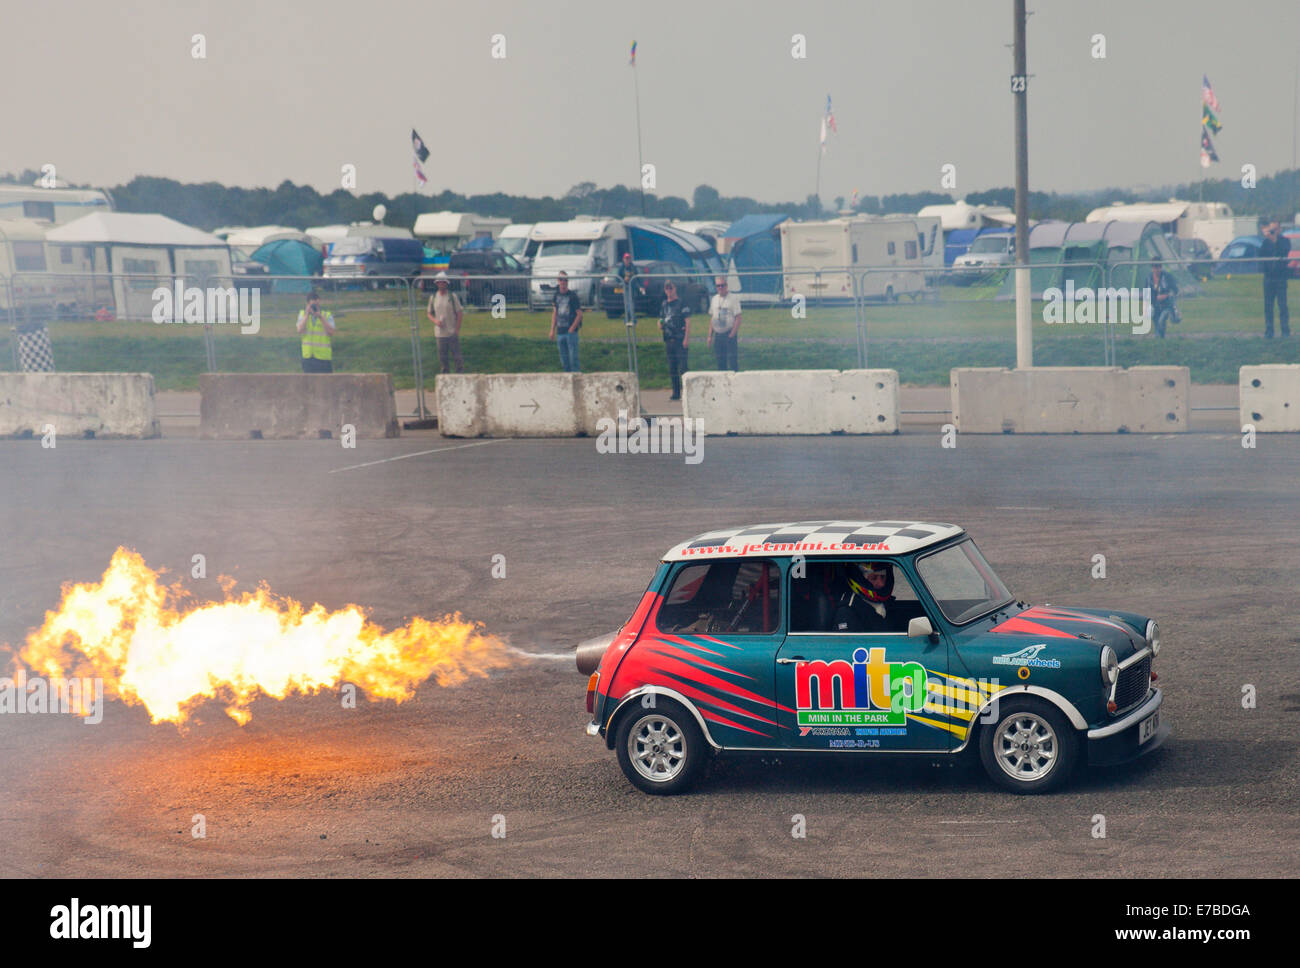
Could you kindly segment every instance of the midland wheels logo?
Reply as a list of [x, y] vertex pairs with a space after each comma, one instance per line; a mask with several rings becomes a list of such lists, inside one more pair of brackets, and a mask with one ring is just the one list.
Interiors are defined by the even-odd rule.
[[[905, 726], [907, 714], [920, 712], [925, 706], [927, 694], [927, 673], [923, 666], [915, 662], [886, 662], [884, 647], [870, 649], [858, 648], [852, 654], [853, 661], [799, 661], [795, 667], [797, 724], [801, 728], [824, 726]], [[817, 708], [812, 705], [814, 683], [816, 684]], [[837, 685], [840, 699], [838, 706], [835, 699]]]
[[1057, 669], [1061, 668], [1061, 660], [1049, 658], [1040, 658], [1040, 653], [1047, 647], [1046, 642], [1024, 648], [1016, 652], [993, 657], [991, 663], [997, 665], [1017, 666], [1024, 668], [1046, 668]]

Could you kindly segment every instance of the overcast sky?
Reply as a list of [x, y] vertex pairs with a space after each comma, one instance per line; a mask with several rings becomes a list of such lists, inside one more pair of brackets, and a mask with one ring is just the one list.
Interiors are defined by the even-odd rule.
[[[1012, 184], [1011, 0], [743, 0], [417, 2], [313, 0], [191, 2], [56, 0], [7, 13], [5, 130], [0, 140], [0, 173], [52, 164], [70, 182], [108, 186], [145, 174], [247, 186], [275, 186], [285, 179], [333, 191], [344, 163], [357, 165], [359, 191], [401, 192], [413, 188], [409, 131], [414, 125], [435, 151], [425, 166], [430, 190], [560, 195], [577, 182], [633, 185], [638, 171], [630, 42], [637, 39], [644, 159], [656, 166], [659, 194], [689, 197], [698, 183], [765, 201], [801, 200], [815, 188], [820, 118], [829, 92], [839, 128], [822, 163], [822, 198], [940, 189], [941, 165], [957, 166], [956, 194]], [[1253, 163], [1261, 176], [1292, 166], [1300, 6], [1295, 0], [1142, 0], [1029, 0], [1030, 187], [1045, 190], [1156, 186], [1199, 178], [1200, 76], [1208, 74], [1221, 105], [1215, 177], [1239, 177], [1242, 164]], [[205, 34], [207, 59], [191, 57], [191, 36]], [[795, 33], [806, 36], [806, 59], [790, 56]], [[1093, 34], [1105, 35], [1106, 59], [1092, 58]], [[506, 58], [492, 58], [492, 35], [505, 35]]]

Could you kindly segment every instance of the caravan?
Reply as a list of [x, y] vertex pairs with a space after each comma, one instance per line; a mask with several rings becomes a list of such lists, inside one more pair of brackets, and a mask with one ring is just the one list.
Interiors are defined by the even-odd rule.
[[895, 301], [905, 293], [916, 299], [926, 287], [919, 228], [913, 219], [876, 219], [856, 217], [816, 222], [784, 222], [780, 227], [784, 279], [783, 299], [790, 300], [798, 296], [813, 299], [854, 299], [853, 276], [864, 271], [861, 296]]
[[0, 220], [27, 219], [54, 225], [61, 225], [88, 214], [113, 211], [112, 201], [106, 192], [96, 189], [84, 189], [29, 187], [14, 185], [0, 185]]

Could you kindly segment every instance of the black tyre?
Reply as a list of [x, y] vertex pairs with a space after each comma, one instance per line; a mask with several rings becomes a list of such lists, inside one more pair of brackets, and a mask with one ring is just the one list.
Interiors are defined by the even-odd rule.
[[1038, 794], [1054, 789], [1067, 781], [1076, 764], [1079, 740], [1074, 728], [1056, 708], [1046, 701], [1030, 696], [1013, 696], [999, 702], [996, 724], [981, 724], [979, 740], [980, 756], [986, 772], [1001, 787], [1017, 794]]
[[685, 792], [702, 776], [709, 763], [711, 752], [693, 715], [676, 701], [655, 696], [655, 705], [646, 707], [641, 700], [634, 700], [621, 718], [616, 732], [615, 747], [620, 767], [633, 785], [644, 792], [657, 795], [669, 795]]

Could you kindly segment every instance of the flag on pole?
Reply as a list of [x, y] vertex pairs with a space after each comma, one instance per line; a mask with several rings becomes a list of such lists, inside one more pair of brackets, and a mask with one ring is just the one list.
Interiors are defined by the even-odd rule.
[[852, 193], [850, 205], [850, 209], [856, 209], [858, 204], [859, 191], [855, 188]]
[[1201, 167], [1208, 168], [1211, 162], [1219, 162], [1219, 158], [1216, 153], [1208, 132], [1203, 129], [1201, 141]]
[[426, 162], [429, 156], [429, 151], [416, 131], [412, 129], [411, 135], [413, 151], [416, 157], [417, 162]]
[[1204, 104], [1216, 112], [1219, 110], [1219, 104], [1207, 76], [1203, 75], [1202, 99]]
[[837, 125], [832, 110], [831, 101], [831, 97], [828, 93], [827, 97], [826, 110], [826, 122], [830, 130], [831, 131], [837, 133]]
[[413, 163], [416, 179], [419, 186], [422, 187], [427, 184], [427, 179], [423, 171], [419, 159], [413, 159]]
[[1208, 104], [1204, 104], [1202, 114], [1202, 123], [1203, 127], [1208, 128], [1211, 133], [1218, 134], [1222, 127], [1215, 114]]
[[636, 58], [637, 43], [635, 40], [631, 43], [630, 54], [630, 58], [629, 65], [635, 67], [636, 62], [635, 58]]

